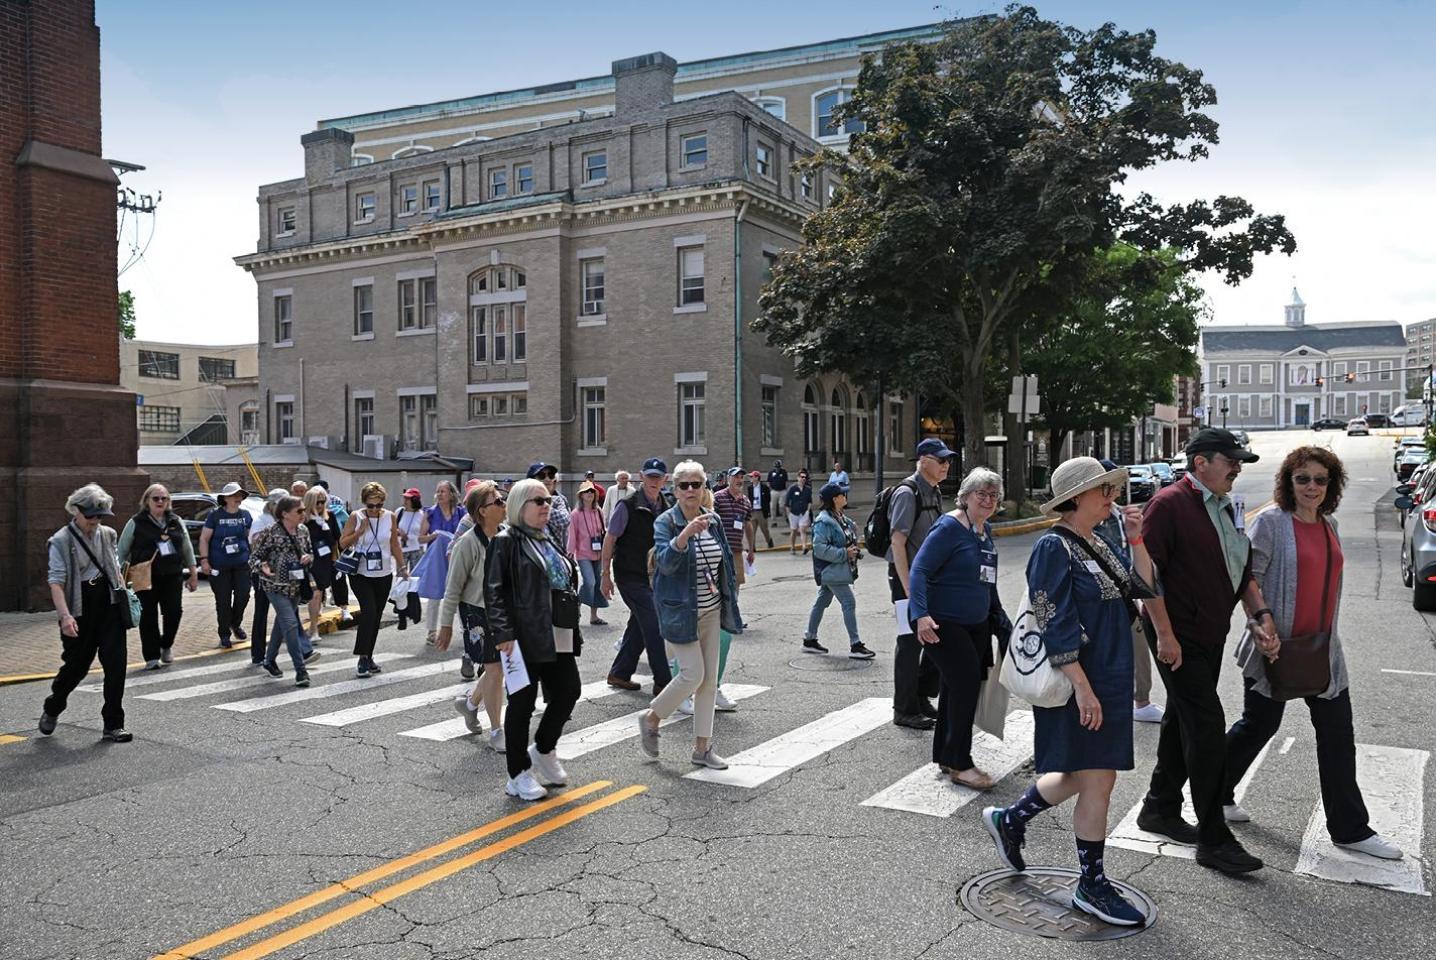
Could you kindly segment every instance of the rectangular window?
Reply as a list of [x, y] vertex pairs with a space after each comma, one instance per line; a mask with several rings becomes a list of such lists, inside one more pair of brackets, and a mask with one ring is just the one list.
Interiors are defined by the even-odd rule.
[[1273, 415], [1273, 399], [1271, 395], [1264, 395], [1259, 398], [1259, 416], [1264, 419], [1271, 419]]
[[427, 181], [423, 184], [423, 206], [426, 211], [438, 211], [441, 207], [441, 185], [439, 180]]
[[495, 169], [490, 172], [489, 197], [492, 200], [506, 197], [508, 193], [508, 173], [506, 169]]
[[1346, 376], [1348, 368], [1347, 362], [1343, 361], [1340, 361], [1331, 363], [1332, 380], [1341, 380]]
[[418, 403], [419, 397], [412, 395], [400, 396], [401, 413], [400, 430], [400, 441], [402, 449], [411, 450], [418, 449], [420, 426]]
[[417, 212], [419, 199], [418, 186], [414, 184], [408, 184], [400, 186], [400, 211], [401, 215], [411, 214]]
[[365, 284], [354, 287], [354, 335], [373, 334], [373, 284]]
[[1250, 364], [1240, 364], [1237, 369], [1238, 372], [1237, 383], [1241, 385], [1249, 385], [1252, 381], [1252, 368]]
[[766, 178], [773, 179], [772, 148], [760, 142], [756, 148], [756, 170], [759, 175]]
[[1334, 415], [1340, 417], [1345, 417], [1347, 414], [1347, 397], [1344, 393], [1333, 396]]
[[903, 403], [893, 401], [890, 405], [890, 421], [889, 428], [888, 449], [894, 451], [901, 451], [903, 447], [902, 431], [903, 417]]
[[509, 397], [505, 394], [497, 394], [492, 399], [492, 408], [493, 416], [498, 417], [505, 417], [509, 415]]
[[515, 185], [517, 194], [529, 194], [533, 192], [534, 188], [533, 166], [529, 164], [521, 164], [515, 167]]
[[294, 402], [275, 402], [275, 415], [278, 433], [278, 439], [282, 442], [288, 442], [295, 439]]
[[486, 395], [480, 394], [470, 395], [469, 404], [469, 415], [470, 419], [477, 419], [488, 418], [490, 414], [490, 398]]
[[600, 258], [582, 260], [580, 264], [582, 285], [581, 315], [589, 316], [602, 315], [605, 310], [605, 275], [604, 260]]
[[356, 398], [354, 402], [355, 433], [362, 443], [362, 437], [375, 434], [374, 398]]
[[139, 408], [139, 430], [149, 432], [179, 433], [181, 424], [181, 408], [169, 406], [155, 406], [147, 405]]
[[583, 447], [590, 449], [603, 447], [606, 443], [606, 388], [601, 386], [583, 388]]
[[1379, 394], [1378, 407], [1378, 413], [1389, 415], [1392, 411], [1392, 395], [1388, 393]]
[[235, 378], [235, 361], [232, 359], [200, 357], [198, 361], [199, 369], [199, 377], [202, 382], [215, 383]]
[[376, 196], [372, 191], [355, 195], [355, 220], [362, 222], [374, 220], [376, 209]]
[[472, 343], [472, 362], [476, 364], [486, 363], [488, 359], [487, 307], [481, 306], [473, 306], [470, 310], [470, 332]]
[[801, 192], [803, 198], [810, 200], [813, 198], [813, 182], [812, 175], [808, 173], [803, 173], [800, 178]]
[[517, 416], [527, 414], [527, 393], [516, 393], [511, 395], [510, 399], [511, 403], [511, 414]]
[[292, 296], [287, 295], [274, 297], [274, 343], [285, 343], [292, 342]]
[[1385, 382], [1391, 382], [1393, 378], [1394, 361], [1384, 360], [1379, 362], [1379, 380]]
[[526, 362], [526, 304], [514, 304], [511, 308], [512, 346], [512, 358], [514, 362]]
[[508, 359], [508, 320], [507, 307], [503, 305], [493, 305], [493, 359], [495, 363], [505, 363]]
[[1259, 382], [1262, 384], [1272, 384], [1274, 379], [1274, 364], [1261, 364], [1259, 370]]
[[281, 235], [294, 233], [296, 226], [296, 209], [293, 207], [286, 207], [280, 209], [278, 213], [279, 231]]
[[681, 142], [681, 167], [686, 168], [696, 168], [705, 166], [707, 159], [707, 141], [706, 132], [682, 137]]
[[1239, 419], [1245, 420], [1251, 418], [1251, 398], [1246, 395], [1240, 395], [1237, 399], [1237, 413]]
[[419, 278], [420, 307], [419, 326], [422, 330], [433, 328], [437, 322], [437, 281], [435, 277]]
[[680, 248], [678, 252], [680, 280], [678, 302], [679, 306], [704, 303], [704, 250], [702, 246]]
[[1358, 381], [1365, 383], [1369, 381], [1370, 365], [1370, 361], [1357, 361], [1355, 367]]
[[415, 329], [418, 322], [417, 311], [417, 279], [406, 279], [398, 281], [398, 330], [405, 330]]
[[765, 384], [762, 388], [761, 401], [762, 445], [766, 447], [778, 447], [778, 417], [777, 419], [779, 387]]
[[438, 417], [437, 398], [436, 394], [427, 394], [419, 397], [420, 417], [420, 449], [427, 450], [436, 450], [438, 445], [437, 439]]
[[1231, 383], [1230, 365], [1218, 365], [1216, 368], [1216, 378], [1219, 382], [1219, 386], [1224, 386]]
[[589, 183], [606, 180], [608, 170], [607, 166], [606, 151], [597, 151], [583, 155], [583, 182]]
[[705, 384], [701, 382], [686, 382], [679, 384], [679, 434], [678, 441], [680, 447], [694, 447], [703, 445], [705, 436]]
[[763, 281], [765, 284], [772, 279], [778, 257], [776, 253], [765, 252], [762, 254], [763, 260]]
[[140, 377], [166, 379], [180, 379], [180, 359], [178, 354], [143, 349], [138, 351], [139, 373]]

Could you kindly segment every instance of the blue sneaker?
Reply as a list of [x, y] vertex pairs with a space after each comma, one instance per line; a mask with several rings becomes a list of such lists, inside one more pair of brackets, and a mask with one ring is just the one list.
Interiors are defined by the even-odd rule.
[[1018, 872], [1025, 872], [1025, 862], [1022, 852], [1025, 837], [1013, 835], [1005, 823], [1005, 807], [985, 807], [982, 812], [982, 824], [993, 839], [1000, 859], [1011, 869]]
[[1113, 925], [1132, 926], [1144, 925], [1147, 917], [1128, 902], [1111, 882], [1103, 878], [1095, 883], [1090, 883], [1084, 879], [1080, 880], [1073, 894], [1072, 903], [1074, 907]]

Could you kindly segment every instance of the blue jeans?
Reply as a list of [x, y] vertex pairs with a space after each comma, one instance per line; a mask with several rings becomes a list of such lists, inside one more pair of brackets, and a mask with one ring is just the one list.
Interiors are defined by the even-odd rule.
[[616, 586], [631, 614], [623, 637], [621, 647], [609, 671], [610, 675], [627, 680], [631, 678], [642, 653], [646, 652], [656, 687], [661, 689], [671, 681], [672, 676], [663, 639], [660, 634], [652, 588], [646, 579], [618, 580]]
[[580, 601], [582, 605], [594, 608], [605, 608], [610, 604], [600, 591], [600, 581], [599, 560], [578, 559], [581, 576], [581, 585], [579, 593]]
[[825, 612], [834, 597], [838, 600], [851, 646], [857, 646], [860, 642], [856, 616], [856, 600], [850, 584], [821, 584], [811, 609], [805, 638], [815, 640]]
[[286, 645], [296, 673], [304, 671], [303, 660], [304, 655], [300, 640], [301, 632], [297, 601], [286, 595], [270, 591], [266, 591], [270, 607], [274, 615], [274, 624], [267, 647], [265, 661], [273, 664], [282, 641]]

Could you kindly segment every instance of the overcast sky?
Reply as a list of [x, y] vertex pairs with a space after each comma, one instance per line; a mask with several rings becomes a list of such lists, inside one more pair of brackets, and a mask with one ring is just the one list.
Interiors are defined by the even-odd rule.
[[[997, 4], [942, 6], [914, 0], [827, 0], [821, 6], [728, 0], [720, 5], [547, 3], [541, 18], [484, 4], [433, 2], [412, 8], [362, 0], [344, 2], [202, 4], [100, 0], [105, 156], [147, 166], [123, 181], [139, 193], [164, 193], [143, 258], [119, 278], [136, 295], [140, 338], [226, 344], [256, 340], [255, 284], [231, 259], [255, 248], [257, 185], [303, 175], [299, 138], [321, 118], [604, 74], [614, 59], [656, 49], [689, 60], [851, 36], [999, 9]], [[1212, 0], [1204, 4], [1061, 0], [1037, 5], [1042, 15], [1086, 28], [1110, 19], [1125, 30], [1156, 29], [1159, 53], [1202, 70], [1217, 89], [1221, 142], [1205, 162], [1169, 166], [1133, 181], [1167, 203], [1229, 193], [1244, 196], [1261, 211], [1284, 213], [1300, 247], [1295, 257], [1264, 257], [1252, 278], [1234, 289], [1214, 279], [1206, 283], [1216, 323], [1279, 323], [1294, 281], [1307, 304], [1307, 322], [1391, 320], [1407, 323], [1436, 316], [1436, 248], [1430, 240], [1436, 209], [1431, 170], [1436, 169], [1435, 4], [1418, 0], [1350, 4]], [[136, 241], [130, 220], [118, 251], [123, 265]], [[138, 241], [144, 247], [152, 222], [144, 217]]]

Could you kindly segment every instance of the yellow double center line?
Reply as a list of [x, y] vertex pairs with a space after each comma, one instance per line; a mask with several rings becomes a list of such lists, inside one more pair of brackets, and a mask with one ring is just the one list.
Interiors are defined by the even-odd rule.
[[612, 785], [611, 781], [597, 781], [369, 870], [241, 922], [158, 955], [154, 960], [186, 960], [211, 955], [209, 951], [348, 894], [356, 894], [358, 899], [236, 951], [223, 955], [223, 960], [257, 960], [320, 933], [597, 812], [646, 791], [642, 785], [625, 787], [400, 881], [367, 893], [360, 889], [573, 802]]

